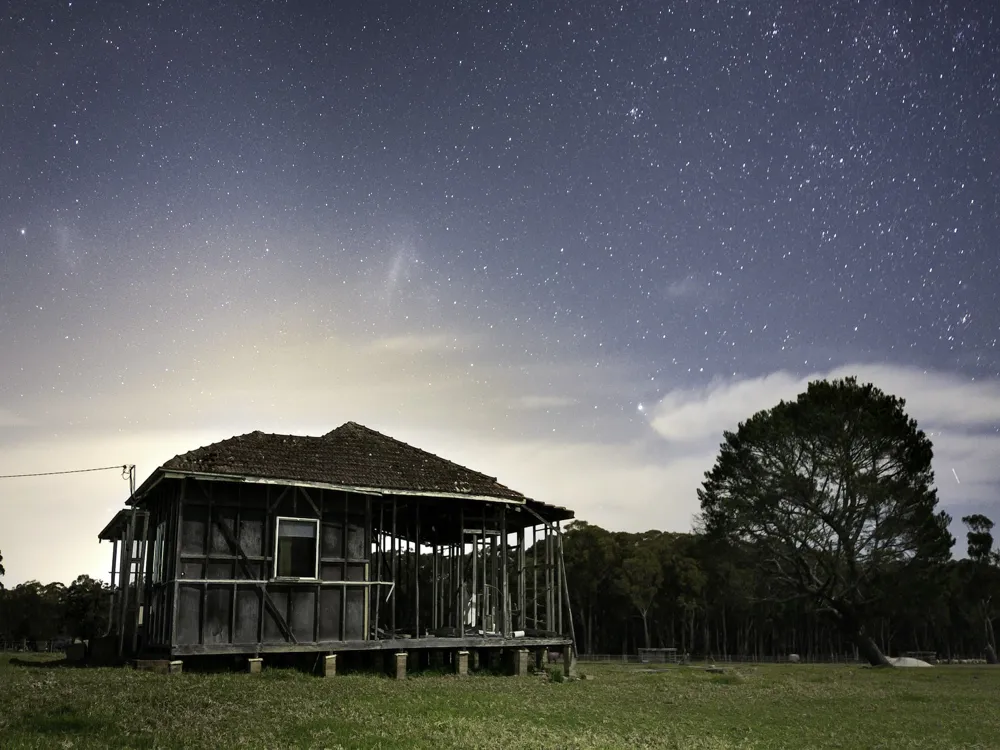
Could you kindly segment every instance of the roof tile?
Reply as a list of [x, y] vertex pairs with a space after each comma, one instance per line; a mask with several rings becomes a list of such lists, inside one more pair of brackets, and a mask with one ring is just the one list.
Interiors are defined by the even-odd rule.
[[362, 488], [433, 493], [457, 493], [525, 501], [524, 495], [501, 484], [494, 478], [467, 468], [356, 423], [348, 422], [321, 437], [269, 434], [257, 431], [227, 439], [174, 457], [161, 466], [164, 470], [328, 483]]

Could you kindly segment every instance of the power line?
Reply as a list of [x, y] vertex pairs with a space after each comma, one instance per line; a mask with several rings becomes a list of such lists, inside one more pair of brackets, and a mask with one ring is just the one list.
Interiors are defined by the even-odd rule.
[[30, 473], [7, 475], [0, 475], [0, 479], [15, 478], [34, 477], [60, 475], [112, 470], [121, 470], [124, 477], [128, 470], [128, 465], [116, 465], [110, 466], [71, 470]]

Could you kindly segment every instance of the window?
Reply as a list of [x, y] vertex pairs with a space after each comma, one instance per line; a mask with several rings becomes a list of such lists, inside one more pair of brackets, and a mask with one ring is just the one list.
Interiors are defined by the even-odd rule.
[[314, 579], [318, 577], [318, 531], [319, 521], [315, 519], [306, 519], [278, 517], [276, 527], [275, 578], [299, 578]]
[[152, 583], [156, 584], [164, 581], [165, 564], [164, 547], [166, 528], [166, 522], [162, 521], [157, 525], [153, 549]]

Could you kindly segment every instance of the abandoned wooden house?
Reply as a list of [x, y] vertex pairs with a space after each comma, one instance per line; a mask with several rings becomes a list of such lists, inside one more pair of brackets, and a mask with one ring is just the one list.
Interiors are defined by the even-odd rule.
[[562, 551], [562, 523], [574, 517], [572, 511], [532, 500], [489, 477], [350, 421], [322, 437], [248, 433], [171, 458], [144, 481], [98, 537], [112, 542], [113, 630], [119, 656], [174, 660], [224, 653], [248, 658], [254, 669], [265, 655], [307, 652], [326, 656], [326, 668], [335, 667], [337, 655], [381, 650], [395, 656], [395, 663], [450, 664], [460, 673], [479, 660], [496, 665], [501, 655], [515, 672], [525, 671], [528, 658], [559, 648], [571, 664], [572, 624]]

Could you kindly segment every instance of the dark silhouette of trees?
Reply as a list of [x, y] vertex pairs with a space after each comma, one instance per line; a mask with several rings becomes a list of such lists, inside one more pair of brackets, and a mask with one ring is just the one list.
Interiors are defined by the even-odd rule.
[[760, 561], [775, 586], [774, 596], [779, 600], [800, 596], [836, 618], [843, 633], [874, 666], [890, 664], [868, 631], [869, 621], [896, 582], [922, 580], [921, 574], [948, 559], [953, 540], [947, 529], [950, 517], [938, 511], [931, 466], [932, 442], [904, 412], [904, 401], [849, 377], [845, 380], [812, 382], [797, 399], [758, 413], [724, 436], [718, 460], [699, 491], [704, 529], [709, 537], [751, 544], [760, 552]]
[[994, 595], [1000, 590], [1000, 556], [993, 551], [993, 521], [979, 513], [962, 517], [963, 523], [968, 527], [967, 538], [967, 552], [971, 567], [971, 587], [978, 596], [979, 614], [983, 622], [984, 648], [986, 659], [991, 664], [997, 664], [997, 648], [993, 620], [995, 616], [993, 610]]
[[109, 586], [86, 575], [80, 575], [65, 591], [62, 603], [63, 610], [62, 614], [65, 634], [71, 637], [86, 640], [98, 637], [107, 633], [112, 592]]
[[34, 648], [37, 643], [70, 638], [91, 639], [104, 634], [108, 626], [111, 591], [109, 586], [84, 575], [79, 577], [68, 588], [60, 583], [41, 584], [37, 581], [29, 581], [9, 589], [0, 590], [0, 641], [20, 642], [29, 648]]

